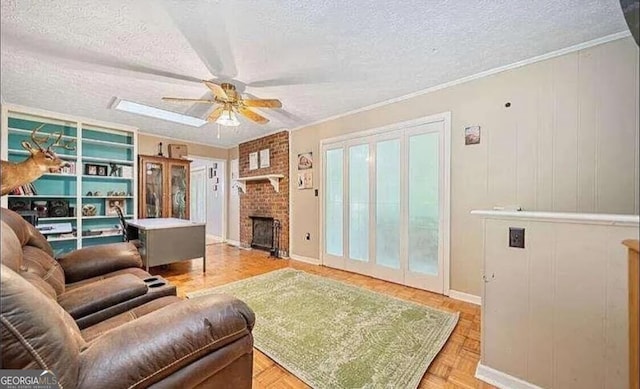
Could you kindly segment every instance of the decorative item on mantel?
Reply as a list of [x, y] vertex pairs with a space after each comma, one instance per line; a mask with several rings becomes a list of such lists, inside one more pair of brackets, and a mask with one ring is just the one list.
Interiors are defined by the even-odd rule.
[[163, 143], [161, 142], [159, 142], [158, 147], [158, 152], [157, 156], [162, 157], [164, 157], [163, 152]]

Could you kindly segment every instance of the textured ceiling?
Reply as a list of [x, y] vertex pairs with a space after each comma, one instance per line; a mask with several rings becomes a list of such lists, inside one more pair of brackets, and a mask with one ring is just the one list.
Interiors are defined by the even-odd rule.
[[[364, 1], [317, 0], [191, 1], [130, 0], [57, 1], [3, 0], [1, 7], [1, 96], [7, 102], [135, 126], [145, 132], [224, 147], [283, 128], [292, 128], [514, 62], [626, 30], [626, 26], [617, 0], [535, 0], [451, 1], [442, 0]], [[207, 92], [198, 79], [232, 79], [244, 93], [263, 98], [279, 98], [285, 106], [280, 110], [259, 110], [272, 121], [261, 127], [241, 118], [242, 124], [236, 129], [223, 129], [221, 140], [216, 138], [216, 124], [195, 128], [112, 110], [108, 106], [117, 97], [196, 116], [205, 116], [209, 107], [181, 105], [161, 101], [161, 96], [203, 97]]]

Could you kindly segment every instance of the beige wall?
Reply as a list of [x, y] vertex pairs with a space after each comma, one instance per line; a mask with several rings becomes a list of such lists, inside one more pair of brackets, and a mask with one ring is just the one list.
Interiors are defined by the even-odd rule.
[[[291, 145], [292, 171], [298, 153], [312, 151], [314, 156], [314, 185], [318, 187], [319, 140], [448, 111], [452, 112], [451, 191], [451, 289], [478, 295], [481, 290], [482, 228], [480, 220], [469, 215], [470, 210], [503, 205], [519, 205], [528, 210], [544, 210], [610, 213], [638, 213], [638, 48], [630, 37], [619, 40], [384, 106], [315, 125], [293, 132]], [[313, 191], [292, 189], [292, 255], [319, 259], [319, 202]], [[473, 125], [482, 126], [482, 140], [480, 145], [464, 146], [464, 127]], [[306, 232], [311, 233], [311, 241], [303, 239]], [[505, 108], [506, 101], [511, 103], [511, 108]]]
[[186, 144], [188, 148], [188, 153], [189, 155], [228, 160], [229, 150], [201, 144], [196, 144], [188, 142], [172, 139], [141, 133], [138, 138], [139, 154], [152, 155], [156, 155], [158, 150], [158, 143], [163, 142], [163, 152], [165, 156], [168, 156], [168, 144]]

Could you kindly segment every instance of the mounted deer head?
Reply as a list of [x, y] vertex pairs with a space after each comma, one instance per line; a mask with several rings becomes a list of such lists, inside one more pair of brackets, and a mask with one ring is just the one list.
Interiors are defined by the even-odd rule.
[[57, 138], [46, 149], [44, 146], [50, 139], [52, 134], [42, 136], [38, 136], [37, 133], [45, 124], [43, 124], [32, 131], [31, 136], [32, 144], [27, 141], [22, 141], [22, 147], [26, 150], [30, 152], [30, 156], [25, 160], [19, 163], [15, 163], [7, 161], [1, 161], [1, 195], [6, 195], [18, 187], [24, 185], [28, 184], [36, 180], [45, 173], [50, 172], [59, 172], [61, 168], [69, 165], [67, 162], [62, 160], [54, 153], [53, 149], [57, 147], [61, 147], [68, 150], [75, 150], [74, 141], [68, 141], [60, 144], [62, 133], [57, 134]]

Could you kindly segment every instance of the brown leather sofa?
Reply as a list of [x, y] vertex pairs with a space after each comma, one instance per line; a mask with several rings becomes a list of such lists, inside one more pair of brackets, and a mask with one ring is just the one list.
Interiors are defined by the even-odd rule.
[[117, 243], [89, 247], [70, 252], [57, 260], [53, 259], [53, 249], [44, 236], [33, 226], [27, 222], [18, 214], [3, 207], [0, 211], [0, 219], [6, 223], [19, 239], [23, 254], [23, 267], [26, 272], [25, 276], [32, 277], [42, 291], [56, 298], [58, 302], [75, 320], [78, 326], [82, 329], [155, 299], [165, 296], [176, 295], [176, 290], [174, 286], [158, 277], [153, 277], [142, 269], [142, 260], [135, 246], [130, 243]]
[[[116, 255], [112, 264], [95, 263], [103, 270], [79, 270], [70, 265], [80, 261], [78, 254], [63, 258], [57, 267], [54, 263], [43, 261], [42, 257], [55, 262], [45, 251], [37, 246], [42, 244], [35, 229], [19, 236], [7, 222], [3, 211], [2, 223], [2, 262], [0, 291], [1, 305], [0, 327], [2, 338], [2, 369], [47, 369], [55, 373], [63, 388], [250, 388], [252, 376], [252, 330], [255, 318], [252, 311], [242, 302], [230, 296], [214, 295], [184, 301], [175, 296], [161, 296], [81, 329], [60, 300], [62, 295], [74, 290], [100, 288], [101, 298], [112, 299], [111, 293], [119, 294], [118, 287], [148, 275], [136, 271], [129, 257]], [[73, 283], [66, 284], [59, 274], [71, 269]], [[109, 262], [109, 252], [102, 252], [101, 262]], [[86, 256], [88, 262], [101, 255], [99, 250], [95, 256]], [[39, 252], [38, 261], [34, 261], [34, 246]], [[48, 268], [39, 269], [41, 263], [49, 264]], [[55, 288], [64, 290], [59, 295]]]

